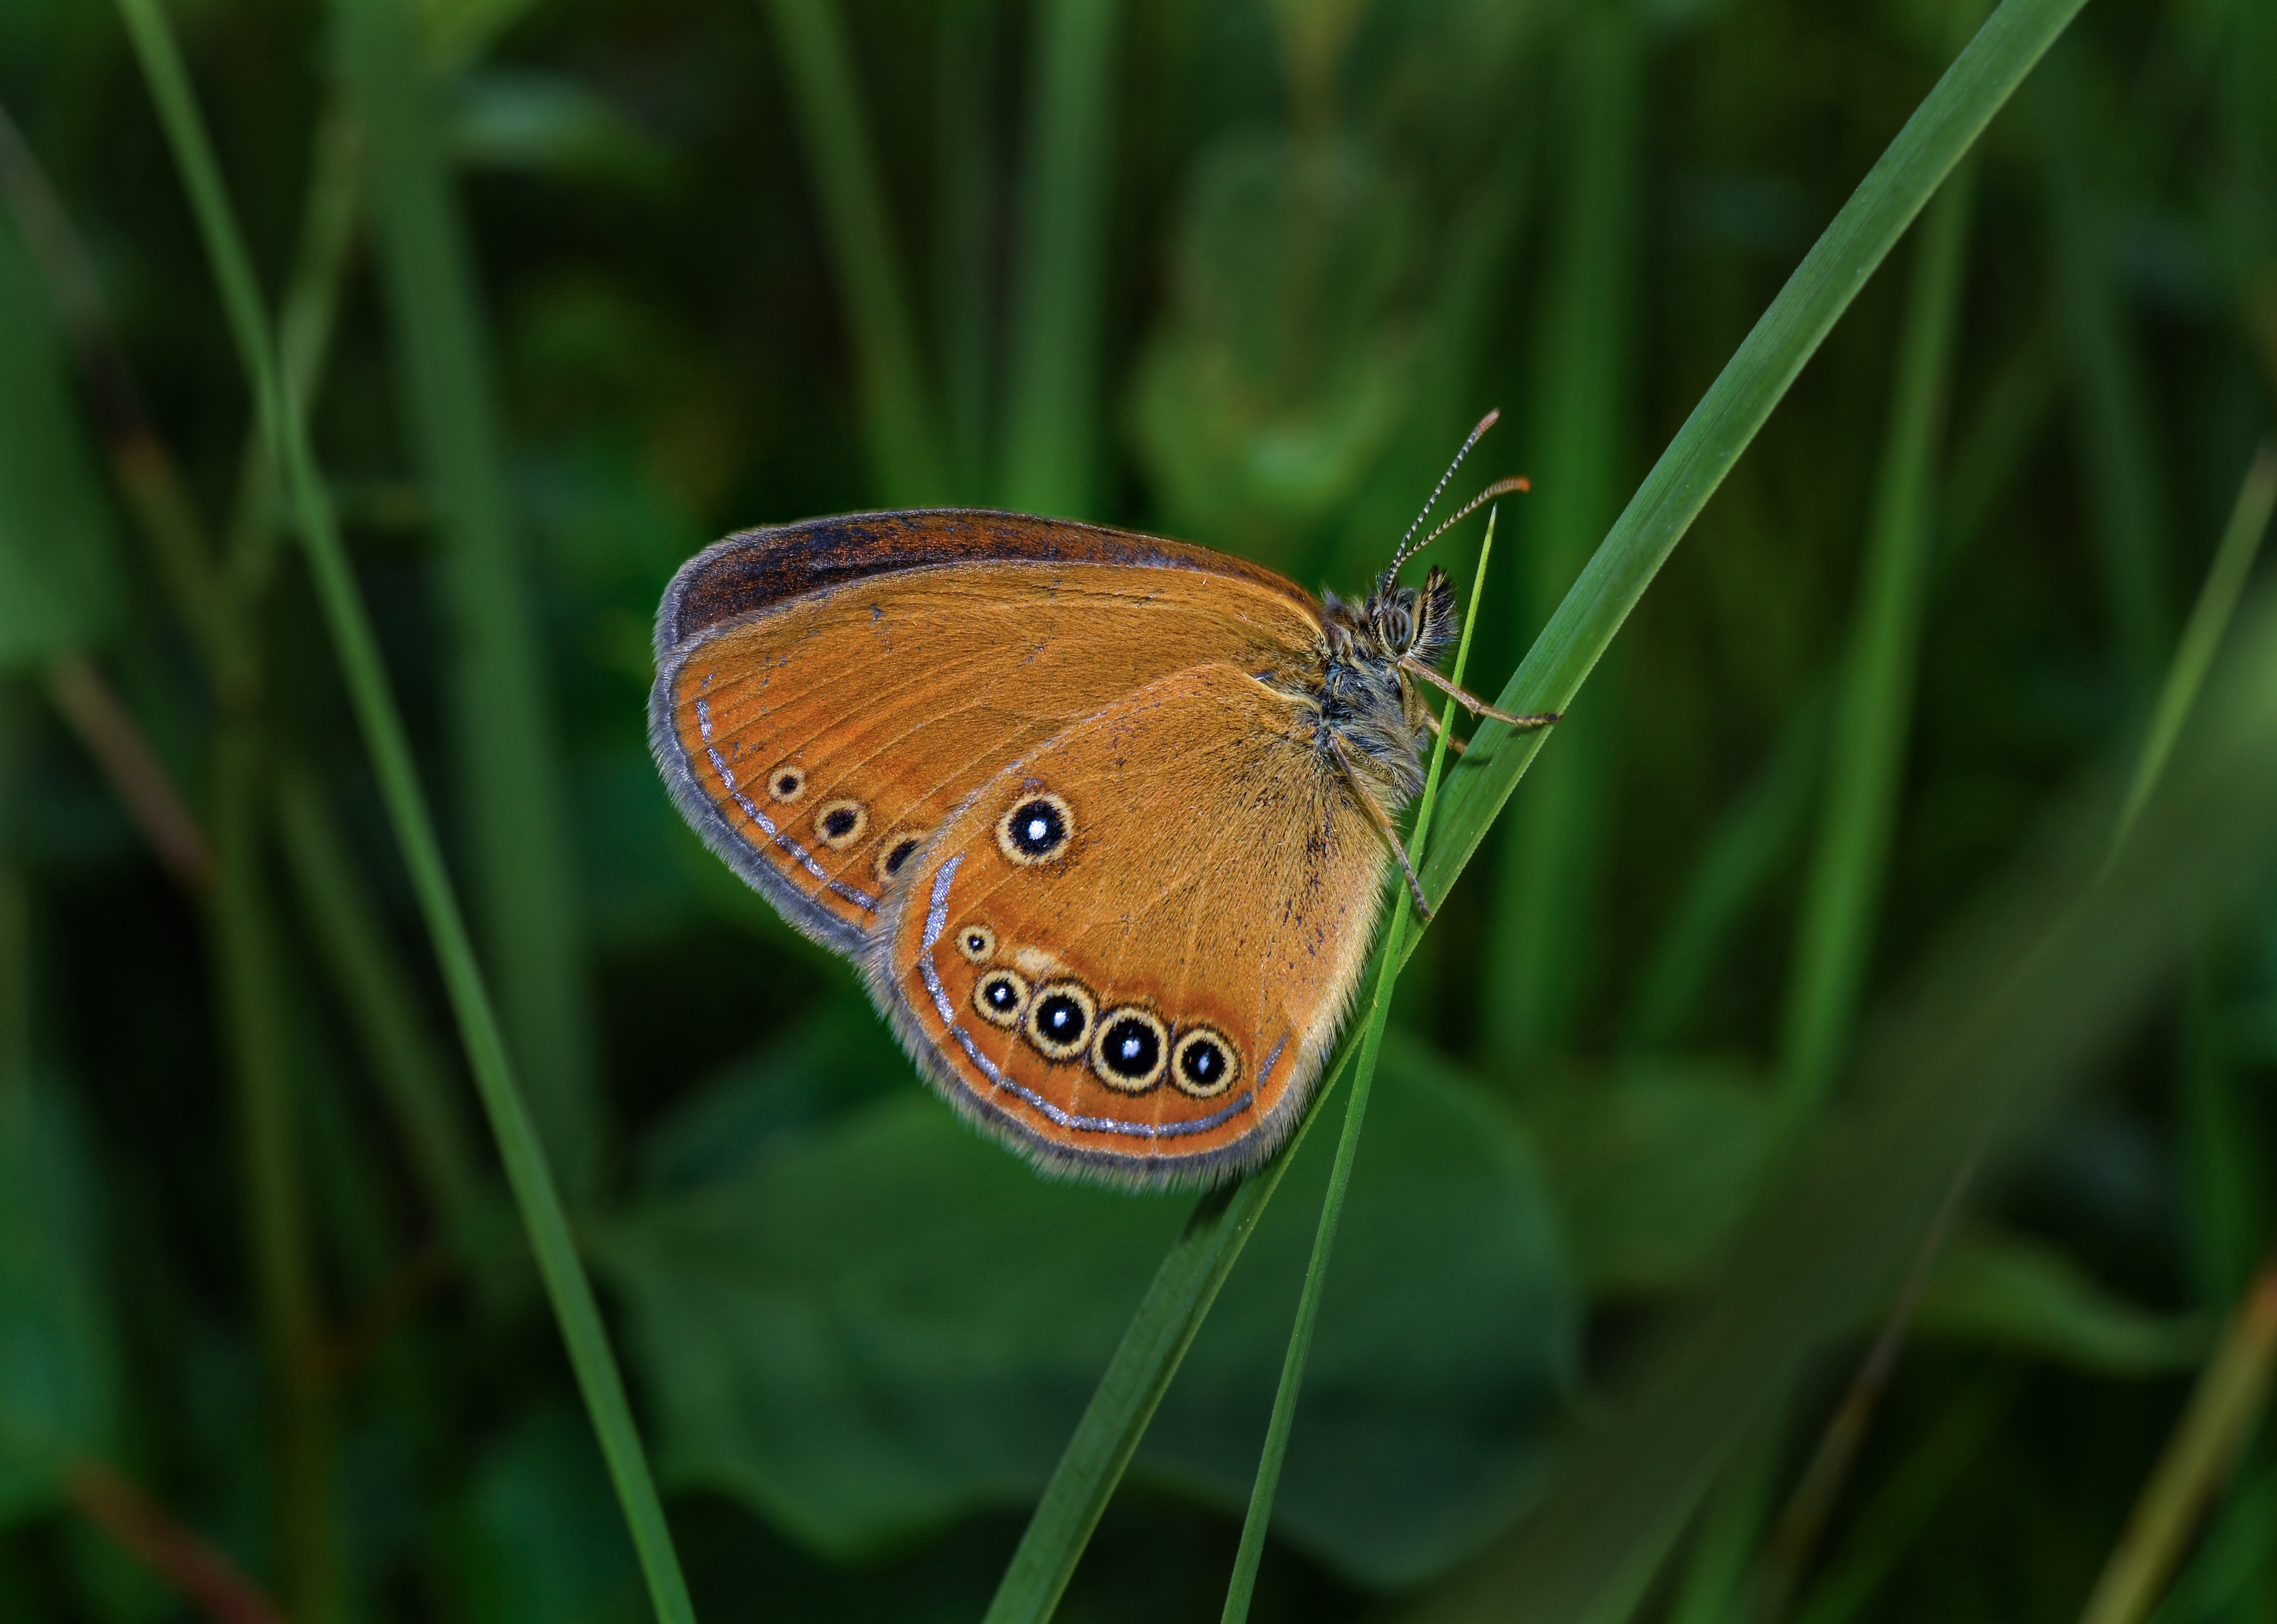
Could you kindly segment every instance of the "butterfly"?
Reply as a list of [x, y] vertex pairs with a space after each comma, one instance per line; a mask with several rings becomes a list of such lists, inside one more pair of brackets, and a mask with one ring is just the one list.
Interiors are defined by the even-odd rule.
[[[1198, 545], [1071, 522], [980, 510], [914, 510], [832, 517], [729, 535], [681, 568], [659, 608], [650, 742], [675, 804], [705, 842], [806, 936], [849, 957], [922, 1072], [962, 1114], [1051, 1170], [1142, 1186], [1217, 1182], [1269, 1157], [1298, 1120], [1351, 1005], [1394, 865], [1430, 914], [1394, 821], [1421, 786], [1436, 688], [1480, 713], [1523, 728], [1558, 719], [1508, 714], [1463, 691], [1434, 668], [1457, 629], [1452, 588], [1436, 567], [1418, 589], [1396, 583], [1418, 522], [1365, 599], [1319, 599], [1271, 570]], [[1522, 480], [1493, 484], [1446, 525]]]

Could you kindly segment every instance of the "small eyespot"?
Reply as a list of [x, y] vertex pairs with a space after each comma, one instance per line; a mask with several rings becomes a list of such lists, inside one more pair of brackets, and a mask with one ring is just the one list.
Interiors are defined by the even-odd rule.
[[973, 964], [986, 964], [994, 955], [997, 941], [994, 931], [985, 924], [971, 924], [961, 927], [957, 934], [957, 947], [960, 954]]
[[1161, 1082], [1169, 1043], [1166, 1027], [1152, 1012], [1133, 1006], [1112, 1010], [1102, 1018], [1090, 1053], [1093, 1070], [1108, 1086], [1128, 1094], [1145, 1093]]
[[1017, 865], [1025, 866], [1050, 859], [1062, 851], [1073, 832], [1073, 817], [1066, 801], [1054, 793], [1040, 792], [1023, 797], [999, 820], [996, 832], [999, 846], [1008, 859]]
[[804, 794], [807, 785], [807, 774], [803, 769], [793, 765], [785, 765], [775, 768], [767, 777], [769, 795], [777, 802], [788, 804], [796, 803]]
[[873, 862], [873, 871], [880, 882], [891, 882], [922, 843], [922, 837], [912, 835], [888, 836], [880, 845]]
[[823, 843], [831, 850], [842, 851], [849, 848], [858, 841], [866, 827], [866, 811], [858, 801], [842, 798], [825, 803], [815, 813], [815, 827]]
[[1077, 1058], [1084, 1053], [1096, 1011], [1095, 999], [1080, 983], [1062, 979], [1038, 987], [1027, 1008], [1023, 1030], [1032, 1044], [1050, 1060], [1064, 1062]]
[[1191, 1096], [1206, 1100], [1225, 1093], [1240, 1076], [1241, 1067], [1238, 1048], [1215, 1029], [1204, 1025], [1192, 1028], [1179, 1039], [1171, 1055], [1170, 1069], [1176, 1086]]
[[1030, 989], [1027, 981], [1014, 971], [1001, 967], [984, 973], [977, 981], [972, 1000], [975, 1010], [987, 1022], [1006, 1029], [1017, 1028], [1027, 1005]]

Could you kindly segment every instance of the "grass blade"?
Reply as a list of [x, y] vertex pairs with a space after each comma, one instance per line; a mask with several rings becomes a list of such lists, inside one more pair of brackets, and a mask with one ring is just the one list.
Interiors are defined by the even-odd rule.
[[341, 44], [371, 163], [373, 224], [407, 392], [407, 416], [430, 478], [449, 563], [445, 576], [455, 628], [451, 690], [476, 909], [511, 1045], [551, 1158], [571, 1192], [588, 1191], [598, 1177], [605, 1132], [579, 926], [568, 794], [526, 562], [522, 559], [471, 259], [436, 130], [434, 88], [419, 65], [406, 0], [340, 0]]
[[842, 21], [831, 0], [769, 0], [854, 344], [875, 489], [885, 506], [911, 507], [940, 500], [948, 495], [948, 471], [924, 378], [912, 316]]
[[[1523, 620], [1530, 627], [1549, 618], [1620, 504], [1638, 369], [1631, 335], [1639, 326], [1634, 292], [1640, 198], [1642, 27], [1633, 4], [1588, 6], [1576, 15], [1564, 88], [1573, 151], [1564, 188], [1558, 266], [1541, 324], [1546, 350], [1529, 438], [1537, 496], [1528, 505], [1530, 544], [1523, 554]], [[1605, 728], [1584, 726], [1566, 732], [1504, 835], [1496, 878], [1498, 895], [1485, 976], [1483, 1051], [1503, 1065], [1565, 1047], [1600, 960], [1602, 858], [1611, 760]]]
[[[2079, 9], [2084, 0], [2004, 0], [1864, 179], [1664, 452], [1497, 701], [1503, 708], [1557, 709], [1573, 695], [1691, 522], [1897, 238]], [[1150, 1286], [1040, 1501], [987, 1613], [988, 1624], [1014, 1624], [1048, 1618], [1154, 1409], [1290, 1160], [1286, 1154], [1231, 1193], [1207, 1197]], [[1447, 794], [1443, 840], [1420, 869], [1428, 894], [1445, 896], [1538, 748], [1541, 737], [1488, 724], [1479, 731]], [[1327, 1099], [1352, 1051], [1349, 1041], [1324, 1072], [1320, 1101]]]
[[2277, 1358], [2277, 1264], [2266, 1265], [2236, 1309], [2081, 1614], [2081, 1624], [2136, 1624], [2148, 1616], [2200, 1517], [2260, 1420]]
[[1111, 141], [1116, 56], [1113, 48], [1122, 10], [1116, 0], [1045, 0], [1037, 11], [1034, 88], [1029, 99], [1031, 133], [1022, 223], [1024, 244], [1013, 323], [1001, 490], [1004, 506], [1020, 511], [1082, 518], [1091, 515], [1098, 453], [1107, 209], [1111, 192]]
[[2277, 502], [2277, 442], [2265, 441], [2257, 452], [2242, 483], [2214, 559], [2167, 673], [2119, 820], [2119, 838], [2125, 839], [2155, 787], [2197, 698], [2239, 600]]
[[[1352, 1090], [1278, 1384], [1222, 1614], [1223, 1624], [1242, 1624], [1247, 1616], [1317, 1318], [1333, 1247], [1356, 1155], [1388, 1015], [1400, 969], [1412, 903], [1405, 884], [1397, 884], [1375, 995], [1362, 1031]], [[1424, 849], [1458, 707], [1451, 698], [1446, 703], [1409, 842], [1410, 860], [1420, 858]], [[1471, 644], [1495, 528], [1495, 514], [1490, 512], [1463, 629], [1449, 680], [1460, 686]]]
[[120, 9], [187, 189], [262, 423], [277, 446], [321, 604], [461, 1031], [463, 1042], [540, 1270], [634, 1540], [660, 1624], [692, 1624], [693, 1612], [612, 1351], [538, 1136], [516, 1084], [507, 1049], [452, 886], [406, 736], [310, 446], [264, 316], [258, 283], [172, 34], [156, 0], [119, 0]]
[[[1932, 89], [1824, 233], [1660, 457], [1496, 701], [1501, 708], [1524, 713], [1565, 709], [1672, 550], [1855, 295], [1940, 184], [2080, 9], [2084, 0], [2004, 0]], [[1443, 842], [1423, 875], [1428, 892], [1439, 896], [1460, 872], [1542, 743], [1539, 734], [1512, 736], [1499, 724], [1488, 724], [1450, 788]]]
[[1954, 358], [1971, 200], [1970, 169], [1965, 165], [1940, 194], [1919, 235], [1863, 574], [1836, 710], [1823, 818], [1804, 895], [1782, 1032], [1781, 1100], [1792, 1119], [1822, 1099], [1848, 1049], [1869, 967], [1900, 798], [1916, 681], [1921, 629], [1934, 540], [1935, 469]]

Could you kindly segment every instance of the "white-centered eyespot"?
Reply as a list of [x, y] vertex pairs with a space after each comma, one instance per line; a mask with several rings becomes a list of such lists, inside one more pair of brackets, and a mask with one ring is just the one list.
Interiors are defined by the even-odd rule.
[[995, 954], [996, 938], [992, 928], [984, 924], [973, 923], [961, 926], [956, 934], [956, 945], [961, 955], [975, 964], [986, 963]]
[[1172, 1049], [1169, 1068], [1175, 1086], [1188, 1095], [1200, 1099], [1213, 1098], [1226, 1093], [1239, 1078], [1242, 1069], [1238, 1048], [1222, 1033], [1208, 1025], [1197, 1025], [1182, 1034]]
[[824, 803], [815, 812], [815, 827], [822, 843], [833, 850], [842, 851], [850, 848], [860, 839], [866, 827], [867, 814], [862, 804], [850, 798], [841, 798]]
[[1009, 969], [1000, 967], [983, 973], [976, 982], [972, 1005], [982, 1018], [997, 1026], [1008, 1029], [1017, 1028], [1027, 1006], [1031, 988], [1025, 980]]
[[1162, 1079], [1169, 1048], [1169, 1033], [1161, 1021], [1149, 1011], [1133, 1005], [1113, 1009], [1100, 1018], [1090, 1052], [1093, 1071], [1110, 1087], [1127, 1094], [1141, 1094], [1153, 1089]]
[[1016, 865], [1025, 866], [1050, 860], [1063, 851], [1074, 831], [1074, 818], [1066, 800], [1046, 790], [1023, 793], [999, 819], [996, 827], [997, 842], [1005, 857]]
[[1026, 1010], [1022, 1029], [1031, 1044], [1049, 1059], [1062, 1063], [1084, 1055], [1095, 1021], [1096, 1000], [1080, 982], [1063, 979], [1044, 983], [1034, 990]]

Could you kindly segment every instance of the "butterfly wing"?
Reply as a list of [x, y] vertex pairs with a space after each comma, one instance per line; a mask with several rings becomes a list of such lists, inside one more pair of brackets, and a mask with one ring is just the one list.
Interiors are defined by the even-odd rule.
[[1068, 728], [1168, 674], [1214, 662], [1266, 671], [1306, 659], [1321, 637], [1318, 604], [1273, 573], [1194, 546], [1095, 527], [986, 512], [941, 511], [855, 515], [735, 535], [689, 561], [659, 609], [650, 731], [656, 759], [681, 810], [708, 842], [806, 934], [842, 952], [857, 953], [877, 928], [914, 855], [972, 790]]
[[918, 854], [864, 963], [875, 993], [936, 1084], [967, 1115], [1049, 1167], [1158, 1184], [1212, 1179], [1264, 1159], [1293, 1125], [1347, 1008], [1369, 943], [1389, 856], [1297, 704], [1237, 665], [1219, 663], [1175, 672], [1067, 728], [982, 784]]

